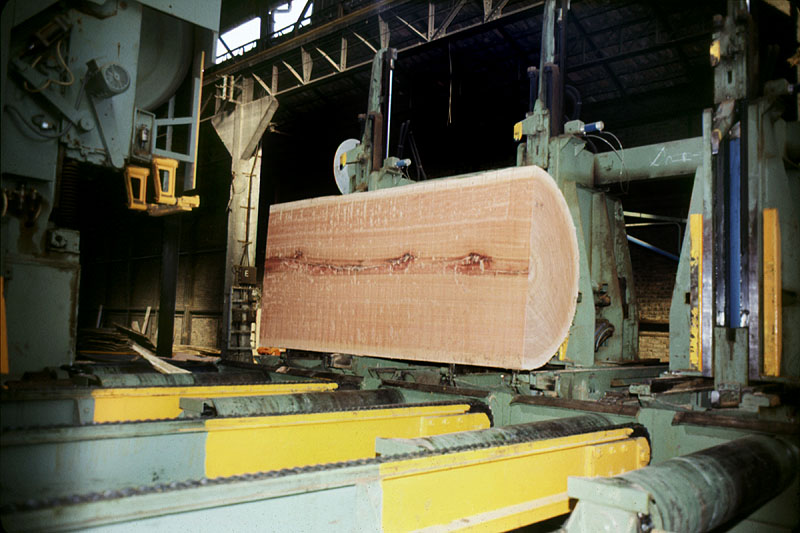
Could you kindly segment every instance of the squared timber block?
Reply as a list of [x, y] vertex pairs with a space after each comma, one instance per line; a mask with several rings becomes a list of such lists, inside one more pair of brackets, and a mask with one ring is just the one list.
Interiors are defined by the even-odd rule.
[[263, 292], [261, 345], [325, 352], [338, 352], [408, 360], [476, 365], [512, 369], [532, 369], [546, 364], [566, 337], [575, 311], [578, 287], [578, 248], [574, 225], [565, 200], [551, 177], [537, 166], [490, 171], [470, 177], [429, 181], [396, 188], [332, 197], [325, 197], [272, 206], [270, 210]]

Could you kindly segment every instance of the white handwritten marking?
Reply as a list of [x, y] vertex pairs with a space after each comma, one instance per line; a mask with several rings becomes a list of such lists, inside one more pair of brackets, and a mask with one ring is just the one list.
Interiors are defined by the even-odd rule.
[[663, 147], [661, 148], [656, 156], [650, 164], [650, 166], [656, 167], [660, 166], [660, 162], [659, 164], [658, 162], [662, 155], [665, 151], [665, 147], [661, 146]]

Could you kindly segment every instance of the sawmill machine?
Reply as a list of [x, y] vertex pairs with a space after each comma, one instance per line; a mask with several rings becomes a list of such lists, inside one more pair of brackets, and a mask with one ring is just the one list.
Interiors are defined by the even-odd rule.
[[[786, 122], [782, 117], [786, 105], [796, 105], [798, 84], [783, 80], [768, 80], [761, 89], [757, 85], [757, 43], [746, 3], [728, 1], [728, 16], [716, 16], [709, 56], [714, 78], [714, 108], [702, 113], [703, 136], [630, 148], [595, 154], [586, 141], [604, 129], [604, 123], [564, 119], [565, 54], [557, 53], [557, 29], [565, 36], [566, 15], [554, 0], [545, 3], [540, 66], [530, 69], [533, 99], [529, 115], [514, 126], [514, 139], [518, 142], [517, 165], [539, 165], [551, 174], [567, 200], [578, 235], [580, 254], [580, 283], [577, 308], [568, 337], [546, 368], [528, 373], [440, 369], [445, 386], [489, 388], [523, 393], [510, 401], [539, 406], [530, 410], [538, 416], [576, 409], [635, 413], [643, 420], [639, 407], [658, 408], [647, 428], [658, 437], [652, 449], [658, 462], [696, 447], [691, 438], [664, 427], [691, 423], [750, 432], [797, 434], [796, 392], [800, 375], [797, 296], [800, 285], [800, 190], [797, 167], [800, 122]], [[670, 358], [668, 367], [638, 358], [638, 316], [630, 257], [622, 201], [605, 191], [614, 183], [693, 175], [694, 183], [670, 313]], [[337, 184], [346, 176], [352, 181], [343, 192], [404, 184], [370, 180], [356, 164], [347, 176], [339, 172], [349, 160], [338, 151], [334, 162]], [[576, 483], [575, 496], [585, 495], [592, 503], [592, 512], [611, 498], [627, 499], [623, 490], [598, 480], [597, 485]], [[382, 380], [400, 387], [435, 390], [422, 384], [425, 371], [406, 368], [394, 375], [402, 378]], [[710, 528], [710, 523], [670, 522], [666, 519], [655, 527]], [[636, 408], [610, 406], [621, 393], [635, 400]], [[716, 485], [713, 490], [732, 493], [736, 487]], [[374, 74], [369, 101], [379, 92]], [[669, 490], [676, 494], [685, 489], [672, 484]], [[740, 466], [718, 465], [720, 472]], [[700, 452], [698, 466], [709, 459]], [[638, 526], [647, 527], [646, 519], [637, 519]], [[336, 358], [328, 363], [335, 370]]]
[[[620, 201], [597, 198], [597, 188], [616, 182], [694, 174], [694, 185], [670, 314], [670, 371], [672, 375], [714, 377], [714, 387], [709, 396], [714, 405], [731, 408], [753, 399], [751, 386], [768, 386], [768, 382], [796, 383], [800, 373], [800, 343], [796, 337], [800, 316], [795, 297], [800, 286], [797, 251], [799, 204], [796, 169], [798, 122], [785, 122], [781, 117], [787, 103], [796, 97], [796, 84], [781, 79], [765, 82], [762, 94], [757, 95], [753, 24], [744, 3], [729, 2], [727, 17], [717, 16], [710, 54], [714, 78], [714, 108], [702, 114], [703, 137], [597, 154], [589, 153], [583, 135], [603, 129], [603, 123], [566, 122], [562, 135], [554, 135], [562, 114], [553, 95], [560, 82], [559, 68], [544, 40], [539, 92], [533, 111], [515, 127], [515, 137], [526, 141], [519, 146], [518, 162], [538, 164], [548, 169], [564, 191], [585, 245], [587, 261], [582, 263], [582, 292], [591, 290], [598, 302], [598, 287], [608, 287], [612, 318], [599, 308], [593, 314], [596, 321], [610, 319], [614, 337], [621, 333], [624, 346], [627, 330], [615, 303], [624, 307], [633, 295], [625, 293], [630, 271], [628, 255], [612, 248], [626, 242]], [[580, 357], [568, 348], [565, 359], [589, 367]], [[635, 353], [624, 349], [620, 361], [635, 359]], [[617, 223], [609, 230], [604, 224], [605, 214]], [[598, 267], [597, 261], [610, 259], [610, 267]], [[580, 302], [570, 340], [580, 319]], [[596, 356], [596, 361], [616, 359]]]
[[[796, 84], [783, 80], [767, 81], [760, 96], [754, 87], [755, 58], [752, 22], [744, 4], [729, 2], [729, 16], [715, 19], [715, 32], [709, 54], [715, 79], [714, 108], [702, 114], [704, 136], [594, 154], [587, 144], [587, 135], [603, 131], [603, 122], [564, 121], [563, 104], [563, 53], [557, 62], [555, 28], [565, 23], [554, 1], [545, 5], [541, 65], [532, 72], [533, 106], [527, 117], [514, 126], [518, 165], [539, 165], [552, 175], [568, 202], [579, 238], [581, 275], [577, 309], [568, 338], [549, 365], [565, 367], [554, 373], [547, 370], [534, 373], [530, 387], [554, 396], [583, 400], [601, 398], [612, 380], [599, 377], [608, 371], [618, 379], [662, 373], [637, 367], [638, 319], [622, 202], [604, 191], [615, 183], [694, 175], [694, 185], [670, 314], [670, 375], [714, 378], [714, 387], [706, 398], [717, 406], [733, 407], [753, 401], [750, 384], [776, 382], [795, 384], [800, 376], [797, 329], [785, 326], [800, 323], [796, 301], [798, 282], [798, 192], [795, 167], [800, 131], [797, 122], [785, 122], [781, 117], [787, 102], [796, 97]], [[367, 169], [357, 163], [374, 159], [361, 155], [349, 171], [341, 170], [355, 158], [341, 157], [342, 147], [334, 160], [336, 182], [349, 176], [349, 191], [384, 187], [369, 180]], [[381, 91], [374, 73], [370, 101]], [[593, 378], [567, 377], [575, 370]]]
[[342, 194], [399, 186], [412, 183], [404, 171], [411, 165], [411, 159], [401, 159], [389, 155], [394, 71], [397, 58], [397, 49], [385, 48], [377, 52], [372, 63], [367, 109], [367, 113], [362, 116], [363, 132], [361, 140], [347, 139], [340, 144], [334, 156], [334, 175], [337, 186]]
[[[715, 77], [715, 108], [703, 112], [703, 136], [597, 154], [587, 148], [586, 137], [604, 126], [563, 120], [563, 46], [556, 47], [556, 26], [565, 24], [567, 3], [544, 2], [541, 62], [536, 71], [533, 107], [515, 128], [519, 165], [546, 168], [567, 204], [577, 236], [579, 278], [576, 311], [567, 339], [544, 366], [529, 371], [291, 349], [247, 363], [219, 364], [226, 372], [203, 374], [122, 373], [94, 368], [73, 369], [74, 387], [57, 391], [32, 388], [8, 391], [0, 404], [4, 428], [0, 456], [0, 518], [6, 530], [125, 530], [131, 527], [229, 529], [401, 531], [420, 530], [506, 530], [540, 522], [541, 530], [625, 531], [791, 530], [798, 527], [798, 366], [797, 311], [800, 188], [798, 184], [798, 122], [785, 123], [781, 110], [797, 86], [784, 80], [753, 87], [752, 21], [744, 2], [732, 1], [716, 23], [709, 54]], [[637, 311], [621, 201], [603, 190], [611, 183], [694, 175], [694, 186], [670, 315], [670, 362], [659, 365], [637, 355]], [[365, 200], [377, 189], [410, 185], [404, 160], [389, 155], [393, 50], [383, 49], [374, 58], [362, 139], [343, 142], [333, 161], [339, 190]]]
[[91, 208], [81, 204], [81, 183], [88, 179], [86, 165], [110, 169], [126, 190], [128, 208], [156, 216], [188, 211], [200, 204], [194, 193], [203, 55], [212, 48], [219, 18], [219, 1], [205, 2], [202, 9], [192, 2], [135, 1], [27, 2], [13, 0], [4, 4], [2, 15], [2, 249], [0, 256], [3, 300], [3, 373], [19, 376], [25, 372], [72, 363], [75, 355], [80, 267], [79, 211]]

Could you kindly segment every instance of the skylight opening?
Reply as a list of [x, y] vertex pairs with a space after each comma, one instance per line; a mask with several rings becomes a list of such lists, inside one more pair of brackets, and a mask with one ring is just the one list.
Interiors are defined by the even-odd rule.
[[235, 56], [241, 55], [255, 47], [260, 36], [261, 28], [261, 17], [256, 17], [222, 34], [217, 41], [215, 53], [215, 63], [219, 63]]
[[[306, 1], [299, 1], [295, 0], [278, 6], [273, 12], [274, 29], [275, 29], [273, 36], [279, 36], [288, 34], [295, 29], [295, 25], [303, 14], [303, 10], [306, 5]], [[310, 24], [310, 18], [313, 11], [313, 2], [307, 9], [303, 18], [298, 27], [302, 27]]]

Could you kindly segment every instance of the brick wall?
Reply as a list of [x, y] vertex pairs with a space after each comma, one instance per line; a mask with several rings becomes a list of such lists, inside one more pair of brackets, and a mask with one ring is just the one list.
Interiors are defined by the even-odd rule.
[[639, 337], [639, 357], [645, 359], [658, 359], [665, 362], [669, 360], [669, 332], [657, 332], [641, 331]]
[[[669, 335], [668, 331], [669, 317], [673, 287], [678, 264], [677, 262], [631, 243], [630, 249], [634, 275], [634, 283], [639, 309], [640, 330], [639, 341], [639, 358], [656, 358], [666, 362], [669, 356]], [[667, 251], [674, 252], [675, 244]]]
[[672, 293], [677, 269], [677, 262], [671, 260], [639, 247], [632, 244], [631, 252], [634, 275], [634, 283], [639, 309], [639, 321], [668, 324]]

